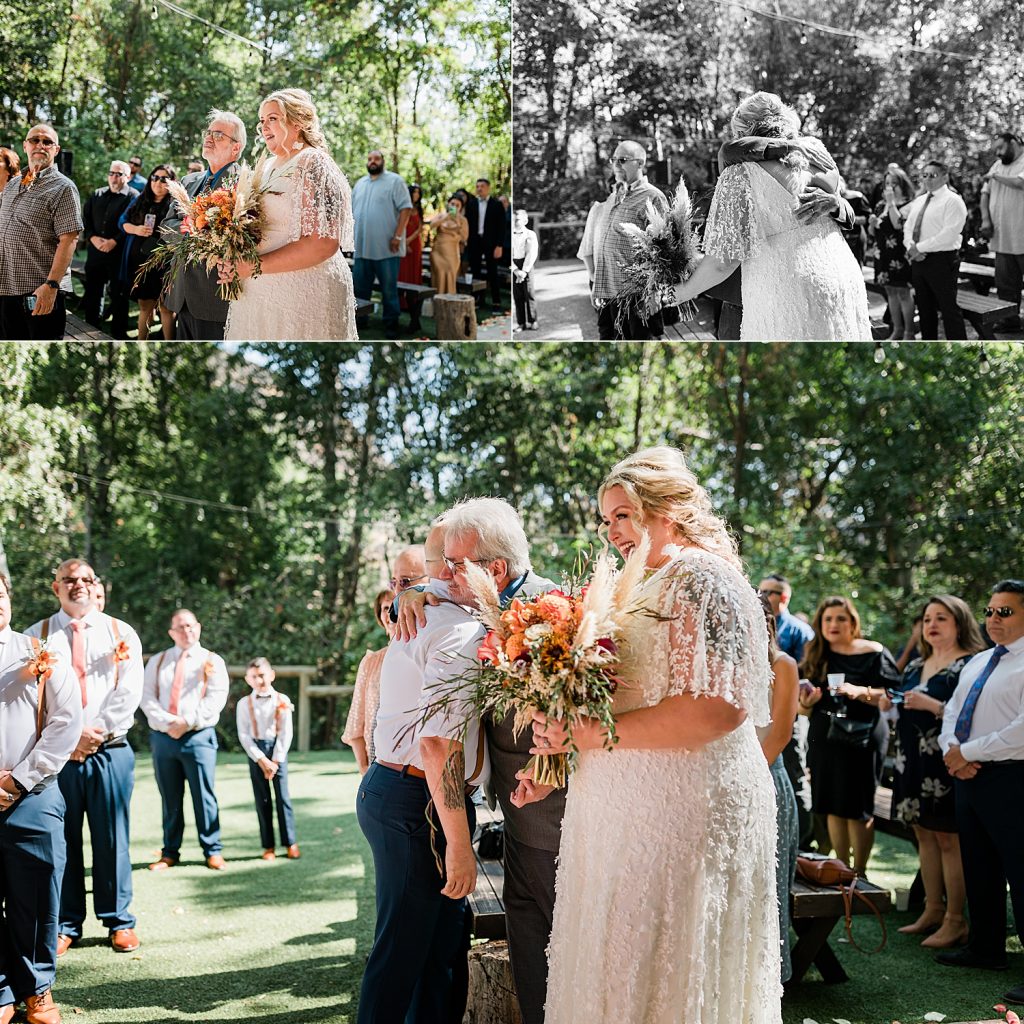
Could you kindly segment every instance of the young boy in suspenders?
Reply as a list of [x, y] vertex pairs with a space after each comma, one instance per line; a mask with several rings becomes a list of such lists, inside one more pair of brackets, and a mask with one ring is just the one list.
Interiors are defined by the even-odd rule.
[[5, 910], [0, 922], [0, 1024], [10, 1024], [18, 1002], [25, 1001], [28, 1024], [60, 1024], [61, 1014], [50, 994], [56, 971], [60, 887], [66, 855], [63, 821], [65, 805], [56, 779], [82, 735], [83, 714], [77, 681], [67, 660], [46, 649], [39, 639], [15, 632], [10, 627], [11, 605], [8, 579], [0, 573], [0, 896]]
[[287, 784], [287, 754], [293, 736], [292, 715], [293, 707], [289, 698], [273, 689], [274, 671], [267, 658], [257, 658], [249, 663], [245, 677], [253, 692], [239, 700], [236, 709], [236, 719], [239, 741], [251, 760], [249, 765], [263, 849], [262, 859], [269, 861], [276, 860], [272, 808], [271, 781], [273, 785], [281, 843], [286, 849], [288, 859], [299, 859], [300, 851], [296, 841], [294, 815]]

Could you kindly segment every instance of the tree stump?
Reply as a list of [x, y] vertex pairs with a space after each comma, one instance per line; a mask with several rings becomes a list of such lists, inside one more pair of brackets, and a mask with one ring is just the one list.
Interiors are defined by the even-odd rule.
[[510, 965], [507, 941], [490, 941], [471, 948], [468, 955], [469, 979], [467, 1007], [463, 1024], [522, 1024]]
[[475, 340], [477, 336], [475, 302], [472, 296], [449, 294], [440, 294], [433, 297], [433, 310], [437, 333], [437, 340], [446, 341]]

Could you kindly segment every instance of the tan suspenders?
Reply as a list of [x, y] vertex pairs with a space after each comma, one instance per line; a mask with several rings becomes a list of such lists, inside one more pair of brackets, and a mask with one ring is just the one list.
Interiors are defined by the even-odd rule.
[[[43, 729], [46, 709], [45, 682], [45, 678], [39, 678], [37, 682], [37, 703], [36, 726], [37, 742], [40, 740]], [[42, 649], [42, 645], [40, 639], [35, 637], [30, 637], [31, 644], [36, 658], [40, 656]]]
[[[120, 634], [119, 621], [115, 618], [111, 617], [112, 630], [115, 642], [115, 652], [120, 643], [121, 638]], [[52, 616], [43, 621], [41, 629], [41, 639], [45, 642], [49, 635]], [[117, 689], [119, 681], [119, 662], [115, 656], [114, 661], [114, 669], [115, 673], [114, 684], [114, 689]]]
[[[258, 725], [255, 713], [255, 694], [249, 694], [249, 708], [251, 727], [254, 740], [259, 740], [259, 735]], [[276, 739], [280, 732], [280, 724], [281, 714], [284, 707], [283, 703], [279, 700], [275, 709], [274, 720], [274, 737]]]
[[[156, 670], [155, 692], [157, 701], [159, 704], [160, 696], [160, 673], [167, 651], [165, 651], [160, 654]], [[202, 680], [202, 685], [200, 699], [204, 698], [207, 691], [208, 681], [204, 673]]]

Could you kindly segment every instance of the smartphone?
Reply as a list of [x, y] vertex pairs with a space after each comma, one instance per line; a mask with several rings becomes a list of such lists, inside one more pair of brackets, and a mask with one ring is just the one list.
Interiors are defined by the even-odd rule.
[[904, 693], [901, 691], [889, 688], [885, 688], [885, 692], [890, 701], [894, 706], [901, 705], [904, 701]]
[[145, 226], [150, 228], [154, 228], [156, 224], [156, 214], [147, 214], [144, 219]]
[[37, 302], [37, 298], [34, 294], [26, 297], [25, 301], [27, 309], [30, 313], [34, 311]]

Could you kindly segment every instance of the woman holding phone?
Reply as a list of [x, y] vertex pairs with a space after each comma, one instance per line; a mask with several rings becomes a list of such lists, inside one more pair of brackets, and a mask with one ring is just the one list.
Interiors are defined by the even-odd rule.
[[139, 303], [138, 340], [147, 340], [154, 312], [159, 302], [163, 336], [166, 341], [174, 338], [174, 314], [159, 301], [163, 285], [163, 270], [149, 270], [142, 278], [138, 279], [139, 269], [150, 257], [161, 241], [158, 227], [172, 207], [167, 181], [175, 180], [175, 172], [167, 165], [160, 164], [154, 168], [143, 191], [126, 209], [118, 224], [128, 237], [123, 252], [120, 277], [129, 287], [129, 295]]
[[469, 235], [469, 225], [463, 213], [463, 202], [457, 194], [449, 198], [445, 210], [434, 215], [428, 223], [435, 231], [431, 252], [431, 266], [432, 286], [438, 294], [454, 294], [457, 290], [457, 278], [461, 260], [461, 248], [467, 242]]

